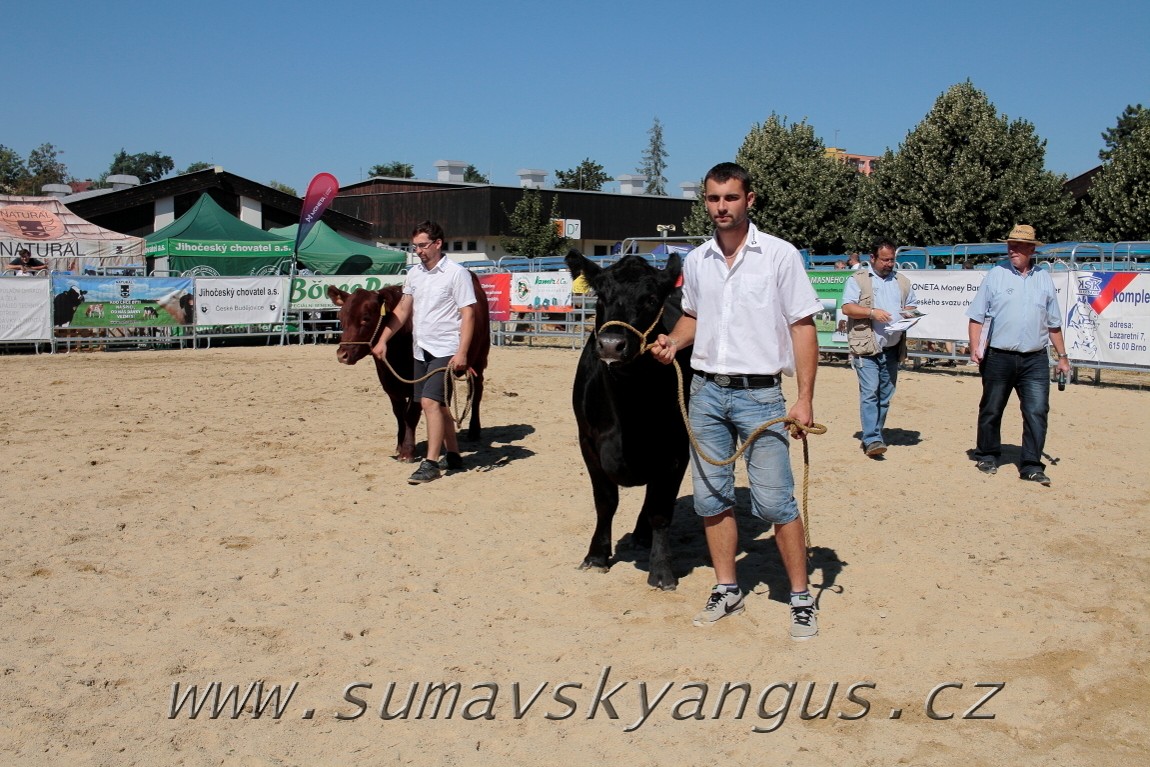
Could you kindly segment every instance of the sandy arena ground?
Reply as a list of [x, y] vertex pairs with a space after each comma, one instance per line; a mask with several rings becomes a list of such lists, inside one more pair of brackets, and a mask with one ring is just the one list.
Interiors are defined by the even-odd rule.
[[[843, 365], [820, 369], [815, 415], [830, 431], [813, 439], [810, 512], [822, 633], [805, 644], [789, 640], [782, 572], [770, 531], [744, 518], [739, 580], [754, 591], [744, 613], [704, 630], [690, 626], [712, 583], [699, 521], [691, 513], [689, 477], [683, 484], [673, 536], [680, 587], [672, 593], [646, 587], [645, 554], [622, 547], [609, 574], [578, 571], [594, 524], [590, 489], [578, 450], [568, 396], [578, 353], [551, 349], [494, 349], [483, 411], [485, 441], [464, 448], [470, 470], [415, 488], [404, 482], [414, 467], [390, 459], [394, 426], [370, 366], [340, 367], [333, 346], [1, 356], [0, 440], [6, 455], [0, 481], [0, 668], [0, 763], [7, 765], [556, 765], [573, 763], [643, 765], [1132, 765], [1150, 756], [1147, 511], [1150, 500], [1148, 391], [1083, 384], [1052, 392], [1050, 489], [1020, 481], [1010, 465], [983, 477], [968, 459], [980, 386], [970, 370], [903, 372], [890, 420], [892, 448], [881, 463], [860, 454], [855, 375]], [[191, 715], [215, 682], [244, 694], [259, 681], [265, 696], [281, 685], [281, 716], [253, 691], [233, 719], [232, 699], [211, 719], [212, 699]], [[642, 490], [627, 490], [615, 528], [617, 542], [631, 530]], [[1016, 459], [1021, 427], [1013, 400], [1004, 423], [1004, 440]], [[458, 701], [430, 694], [427, 685], [459, 683]], [[380, 718], [400, 712], [413, 684], [419, 688], [406, 718]]]

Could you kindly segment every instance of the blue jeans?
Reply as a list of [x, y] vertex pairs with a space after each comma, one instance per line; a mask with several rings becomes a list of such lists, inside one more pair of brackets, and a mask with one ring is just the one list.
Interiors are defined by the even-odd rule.
[[1001, 451], [1001, 419], [1012, 389], [1017, 393], [1023, 421], [1023, 432], [1020, 467], [1022, 473], [1046, 468], [1041, 460], [1047, 431], [1049, 406], [1050, 363], [1048, 353], [1044, 350], [1028, 353], [1009, 352], [988, 348], [980, 369], [983, 386], [983, 392], [979, 407], [976, 456], [977, 461], [992, 460], [997, 462]]
[[[724, 388], [697, 375], [692, 378], [689, 415], [690, 427], [700, 448], [714, 460], [728, 459], [736, 451], [736, 436], [743, 441], [764, 422], [787, 416], [785, 402], [780, 386], [752, 389]], [[798, 517], [789, 452], [789, 436], [780, 422], [761, 435], [744, 453], [752, 502], [752, 514], [768, 523], [784, 525]], [[715, 466], [701, 459], [693, 448], [691, 462], [695, 512], [702, 517], [714, 516], [735, 507], [734, 463], [723, 466]]]
[[899, 364], [899, 348], [896, 346], [882, 351], [875, 355], [866, 357], [853, 356], [852, 365], [858, 377], [860, 401], [859, 407], [862, 432], [862, 442], [864, 446], [877, 442], [883, 443], [883, 430], [891, 402], [895, 393]]

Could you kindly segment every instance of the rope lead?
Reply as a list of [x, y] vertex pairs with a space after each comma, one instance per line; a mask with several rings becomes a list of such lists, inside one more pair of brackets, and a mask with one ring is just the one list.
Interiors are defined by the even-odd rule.
[[[682, 371], [677, 359], [672, 361], [676, 374], [680, 412], [691, 444], [698, 456], [712, 465], [722, 466], [734, 463], [748, 448], [752, 443], [773, 426], [780, 423], [786, 424], [790, 434], [796, 438], [803, 433], [820, 435], [826, 433], [826, 428], [823, 424], [814, 423], [810, 425], [801, 424], [795, 419], [787, 417], [773, 419], [757, 427], [730, 458], [720, 460], [712, 458], [702, 450], [691, 428], [688, 416]], [[808, 557], [811, 555], [811, 545], [809, 515], [809, 480], [810, 468], [809, 445], [806, 438], [802, 439], [804, 466], [802, 497], [802, 511], [805, 539]], [[662, 307], [654, 321], [646, 332], [641, 333], [638, 329], [623, 321], [613, 320], [603, 323], [597, 332], [609, 326], [620, 326], [637, 335], [641, 341], [640, 354], [649, 351], [654, 344], [647, 342], [647, 337], [657, 326], [663, 314]]]

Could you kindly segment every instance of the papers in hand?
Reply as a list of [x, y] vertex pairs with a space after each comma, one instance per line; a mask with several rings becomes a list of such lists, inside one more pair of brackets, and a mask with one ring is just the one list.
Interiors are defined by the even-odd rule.
[[908, 329], [918, 322], [925, 314], [915, 309], [910, 310], [901, 311], [901, 317], [897, 319], [892, 318], [891, 322], [887, 324], [887, 330], [892, 331], [904, 331]]
[[978, 347], [978, 352], [980, 357], [984, 357], [988, 346], [992, 322], [992, 318], [987, 317], [983, 323], [981, 329]]

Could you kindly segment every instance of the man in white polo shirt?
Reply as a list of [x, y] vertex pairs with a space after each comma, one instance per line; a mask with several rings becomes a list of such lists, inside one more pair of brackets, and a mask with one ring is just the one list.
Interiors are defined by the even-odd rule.
[[[734, 163], [719, 163], [706, 174], [704, 186], [706, 209], [715, 226], [713, 238], [691, 252], [684, 261], [683, 314], [669, 335], [660, 335], [651, 351], [664, 365], [673, 361], [675, 348], [693, 344], [691, 361], [695, 374], [690, 384], [690, 427], [701, 449], [717, 461], [735, 454], [736, 436], [743, 439], [765, 422], [788, 415], [805, 426], [813, 423], [813, 393], [818, 360], [817, 332], [812, 317], [823, 308], [806, 275], [801, 255], [793, 245], [756, 229], [748, 214], [755, 200], [748, 171]], [[809, 592], [804, 526], [794, 498], [787, 432], [780, 423], [757, 439], [745, 453], [753, 514], [774, 525], [775, 537], [790, 584], [791, 636], [798, 641], [817, 635], [816, 604]], [[717, 584], [693, 624], [704, 627], [744, 609], [744, 595], [737, 582], [735, 559], [738, 547], [733, 464], [717, 467], [703, 460], [696, 449], [691, 456], [695, 511], [702, 517]], [[798, 395], [788, 413], [779, 382], [783, 375], [796, 375]]]
[[465, 268], [443, 255], [444, 231], [438, 223], [426, 221], [414, 228], [411, 243], [420, 260], [409, 272], [403, 286], [403, 294], [371, 353], [381, 360], [385, 357], [387, 340], [411, 317], [416, 380], [433, 371], [440, 371], [415, 386], [414, 397], [420, 401], [427, 427], [428, 439], [427, 456], [408, 480], [411, 485], [437, 480], [441, 475], [439, 460], [441, 450], [446, 449], [447, 469], [463, 469], [454, 420], [443, 395], [445, 370], [458, 371], [467, 370], [467, 354], [474, 334], [476, 297], [471, 276]]

